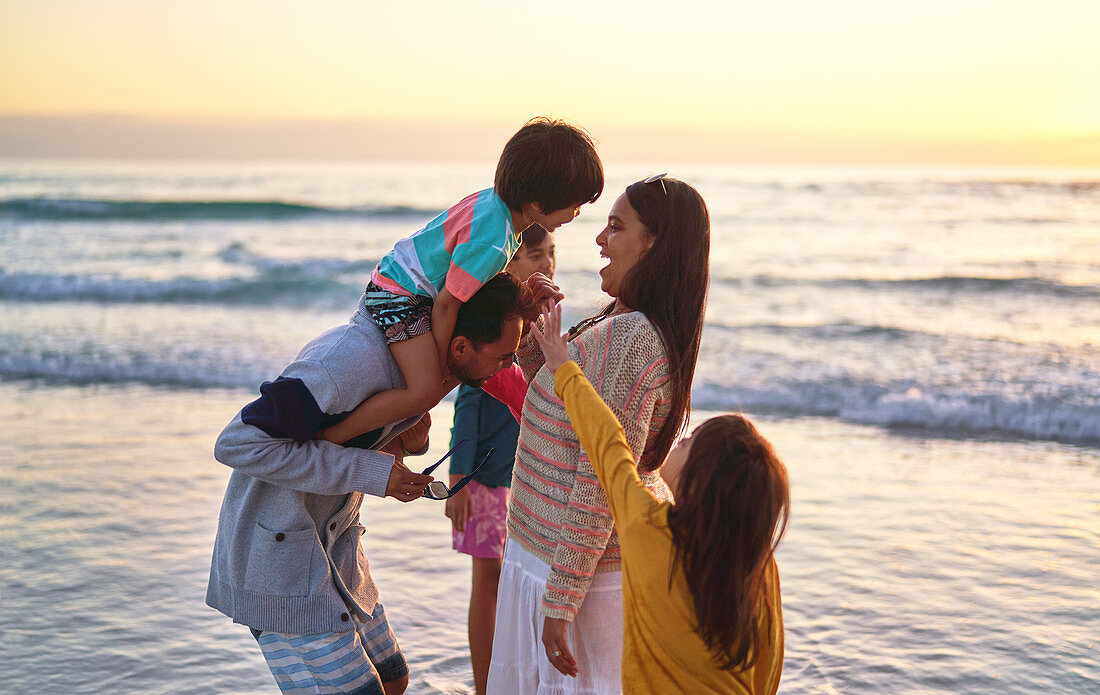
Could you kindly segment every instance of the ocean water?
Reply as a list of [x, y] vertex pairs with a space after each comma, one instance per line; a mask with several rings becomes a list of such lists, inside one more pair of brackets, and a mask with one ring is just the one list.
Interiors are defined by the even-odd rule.
[[[713, 234], [711, 294], [694, 392], [696, 421], [720, 410], [744, 410], [758, 421], [792, 471], [793, 519], [779, 556], [789, 644], [782, 693], [1100, 693], [1100, 171], [773, 169], [660, 165], [611, 168], [604, 196], [555, 235], [568, 321], [600, 305], [596, 236], [615, 197], [630, 181], [666, 169], [697, 186], [710, 206]], [[227, 472], [209, 454], [217, 432], [312, 336], [347, 319], [374, 263], [395, 242], [458, 198], [491, 182], [491, 165], [0, 161], [0, 409], [7, 433], [0, 440], [0, 627], [2, 692], [271, 693], [275, 687], [248, 633], [202, 604], [211, 543]], [[426, 500], [407, 504], [370, 500], [364, 511], [368, 557], [413, 673], [409, 693], [472, 693], [465, 639], [469, 562], [452, 552], [442, 508]], [[433, 454], [444, 450], [451, 407], [445, 402], [434, 411]]]

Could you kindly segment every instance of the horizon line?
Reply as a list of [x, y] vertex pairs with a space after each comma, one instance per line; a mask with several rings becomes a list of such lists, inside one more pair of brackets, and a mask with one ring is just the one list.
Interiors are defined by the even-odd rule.
[[[391, 119], [258, 116], [177, 116], [92, 112], [81, 114], [0, 113], [0, 158], [82, 159], [316, 161], [494, 161], [517, 124], [419, 121]], [[897, 134], [852, 135], [784, 132], [780, 130], [631, 126], [602, 124], [590, 130], [604, 160], [631, 161], [667, 160], [712, 164], [903, 166], [1100, 167], [1100, 134], [982, 138], [909, 136]]]

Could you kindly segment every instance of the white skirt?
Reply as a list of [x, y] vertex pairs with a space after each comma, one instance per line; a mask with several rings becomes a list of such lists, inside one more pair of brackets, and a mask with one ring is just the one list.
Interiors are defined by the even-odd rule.
[[622, 628], [622, 572], [601, 573], [595, 576], [575, 620], [567, 630], [568, 644], [577, 662], [578, 675], [574, 678], [563, 675], [548, 661], [541, 639], [544, 619], [539, 610], [551, 567], [510, 538], [506, 543], [498, 590], [496, 619], [491, 662], [486, 695], [621, 695]]

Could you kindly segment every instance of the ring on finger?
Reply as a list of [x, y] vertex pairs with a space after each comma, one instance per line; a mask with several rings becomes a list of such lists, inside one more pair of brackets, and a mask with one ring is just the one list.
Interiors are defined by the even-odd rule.
[[562, 652], [556, 650], [551, 653], [551, 657], [554, 658], [562, 656]]

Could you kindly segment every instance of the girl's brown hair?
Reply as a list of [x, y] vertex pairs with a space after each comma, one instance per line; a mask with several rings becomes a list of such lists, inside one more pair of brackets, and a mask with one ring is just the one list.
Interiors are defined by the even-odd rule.
[[[676, 439], [686, 426], [690, 407], [690, 391], [700, 345], [709, 279], [709, 214], [705, 203], [697, 191], [687, 183], [671, 178], [660, 178], [649, 183], [637, 182], [626, 188], [627, 199], [642, 223], [655, 238], [653, 245], [624, 276], [618, 299], [629, 308], [643, 313], [659, 334], [668, 360], [672, 392], [670, 413], [652, 445], [644, 452], [638, 470], [650, 472], [660, 467]], [[598, 316], [609, 315], [614, 309], [617, 302], [611, 302]]]
[[676, 566], [683, 567], [698, 622], [697, 631], [711, 649], [716, 662], [724, 669], [750, 668], [767, 645], [760, 643], [762, 635], [772, 635], [771, 612], [763, 609], [780, 598], [772, 595], [765, 577], [775, 549], [786, 530], [790, 504], [787, 471], [769, 443], [742, 415], [727, 415], [709, 419], [695, 430], [682, 472], [674, 506], [669, 510], [668, 523], [673, 539]]

